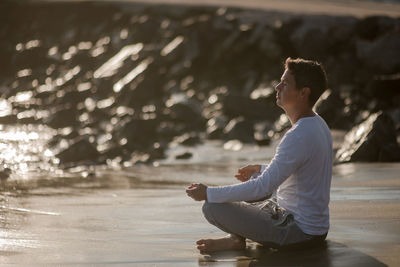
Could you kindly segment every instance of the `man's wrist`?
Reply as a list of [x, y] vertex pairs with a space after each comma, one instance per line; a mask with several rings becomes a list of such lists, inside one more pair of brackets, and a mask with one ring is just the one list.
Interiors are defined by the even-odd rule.
[[208, 186], [206, 186], [205, 195], [205, 201], [208, 201]]
[[255, 164], [257, 165], [253, 165], [254, 167], [255, 173], [259, 173], [261, 170], [261, 165]]

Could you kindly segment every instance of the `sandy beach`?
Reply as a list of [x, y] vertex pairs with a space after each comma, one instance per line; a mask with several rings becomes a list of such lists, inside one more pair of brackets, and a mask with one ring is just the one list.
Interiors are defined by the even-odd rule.
[[200, 255], [195, 247], [195, 240], [205, 237], [217, 237], [224, 234], [206, 222], [201, 213], [201, 203], [192, 201], [184, 192], [185, 186], [195, 181], [216, 185], [233, 183], [233, 170], [248, 161], [243, 155], [252, 154], [252, 160], [262, 162], [271, 148], [261, 149], [247, 145], [242, 152], [225, 151], [215, 144], [202, 147], [214, 148], [213, 152], [220, 150], [220, 157], [209, 160], [197, 161], [192, 164], [164, 163], [158, 167], [138, 166], [118, 171], [102, 170], [96, 171], [96, 176], [84, 179], [71, 177], [62, 179], [41, 178], [36, 181], [36, 186], [30, 185], [30, 189], [15, 190], [1, 195], [1, 225], [0, 264], [5, 265], [11, 264], [36, 266], [49, 265], [95, 266], [104, 265], [165, 266], [399, 266], [400, 238], [398, 234], [400, 229], [400, 178], [398, 174], [400, 167], [399, 163], [381, 164], [344, 164], [335, 166], [331, 197], [331, 227], [325, 248], [308, 251], [271, 251], [249, 241], [247, 250], [209, 255]]

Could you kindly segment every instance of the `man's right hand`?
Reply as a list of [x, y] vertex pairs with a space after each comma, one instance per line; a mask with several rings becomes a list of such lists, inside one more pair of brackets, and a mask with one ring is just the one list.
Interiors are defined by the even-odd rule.
[[247, 165], [247, 166], [240, 168], [235, 176], [236, 178], [242, 182], [245, 182], [249, 180], [251, 176], [255, 173], [260, 172], [261, 168], [261, 165]]

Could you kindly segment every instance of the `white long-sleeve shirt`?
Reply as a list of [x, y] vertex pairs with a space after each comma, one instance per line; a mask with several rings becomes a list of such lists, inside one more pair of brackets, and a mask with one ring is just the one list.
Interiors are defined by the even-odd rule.
[[324, 120], [319, 115], [299, 119], [283, 137], [277, 148], [276, 153], [268, 166], [262, 166], [261, 174], [255, 178], [235, 185], [207, 188], [207, 201], [217, 203], [241, 201], [248, 201], [260, 199], [276, 191], [278, 204], [293, 214], [296, 223], [305, 234], [320, 235], [327, 233], [329, 229], [329, 213], [330, 189], [332, 173], [332, 140], [330, 131]]

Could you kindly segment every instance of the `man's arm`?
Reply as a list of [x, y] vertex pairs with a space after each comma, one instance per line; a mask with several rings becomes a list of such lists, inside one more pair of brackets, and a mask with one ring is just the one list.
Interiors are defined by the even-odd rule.
[[278, 147], [275, 155], [271, 162], [257, 179], [251, 179], [245, 182], [239, 184], [217, 187], [207, 187], [207, 200], [210, 202], [221, 203], [225, 202], [246, 201], [251, 201], [262, 198], [272, 193], [292, 174], [303, 164], [307, 158], [308, 153], [307, 147], [299, 137], [293, 132], [289, 134], [289, 132], [282, 140]]

